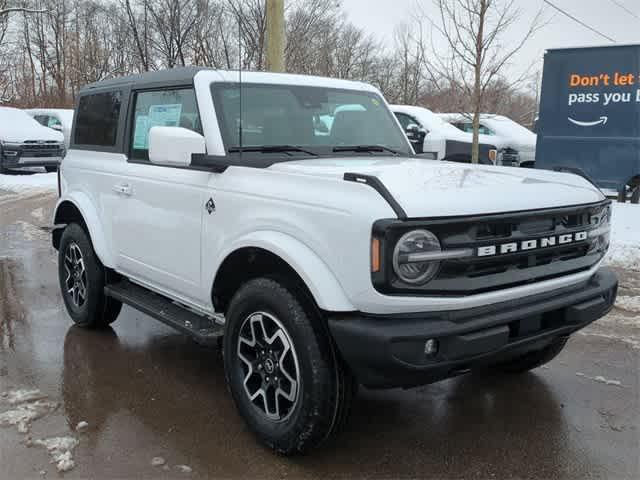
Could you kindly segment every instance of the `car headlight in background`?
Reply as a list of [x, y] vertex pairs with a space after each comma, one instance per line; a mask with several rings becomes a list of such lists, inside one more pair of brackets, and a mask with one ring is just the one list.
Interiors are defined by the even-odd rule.
[[21, 147], [21, 144], [17, 143], [4, 142], [0, 142], [0, 150], [2, 154], [8, 157], [12, 157], [17, 156], [19, 151]]
[[404, 234], [398, 241], [393, 252], [393, 269], [397, 276], [404, 282], [410, 284], [424, 284], [431, 280], [437, 273], [440, 266], [440, 262], [437, 255], [441, 253], [441, 246], [439, 241], [435, 234], [427, 230], [419, 229], [421, 230], [414, 230]]

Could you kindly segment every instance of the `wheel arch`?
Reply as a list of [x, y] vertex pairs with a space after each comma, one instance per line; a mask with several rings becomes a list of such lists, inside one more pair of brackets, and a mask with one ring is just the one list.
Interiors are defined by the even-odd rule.
[[229, 301], [239, 286], [252, 278], [260, 276], [287, 275], [292, 277], [309, 294], [319, 309], [330, 311], [351, 311], [355, 310], [335, 276], [319, 256], [303, 243], [288, 235], [277, 232], [257, 232], [236, 243], [224, 254], [212, 281], [211, 297], [216, 311], [225, 311]]
[[62, 198], [58, 202], [54, 210], [53, 223], [52, 241], [54, 248], [58, 249], [61, 236], [65, 226], [71, 223], [78, 223], [87, 231], [94, 250], [103, 265], [112, 268], [114, 264], [111, 252], [109, 251], [103, 229], [98, 215], [89, 198], [84, 193], [76, 193], [76, 194]]

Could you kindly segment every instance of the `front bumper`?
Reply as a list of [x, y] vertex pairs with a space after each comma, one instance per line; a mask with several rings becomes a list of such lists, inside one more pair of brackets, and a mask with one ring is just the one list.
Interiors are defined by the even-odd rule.
[[0, 161], [3, 167], [10, 169], [16, 169], [28, 167], [46, 167], [59, 166], [62, 160], [62, 156], [40, 156], [36, 157], [20, 156], [13, 157], [7, 156], [1, 156]]
[[[361, 384], [373, 388], [410, 387], [430, 383], [464, 373], [472, 369], [498, 363], [534, 350], [543, 348], [559, 338], [568, 336], [608, 313], [615, 301], [618, 283], [616, 276], [610, 269], [601, 268], [589, 280], [573, 286], [534, 296], [476, 308], [455, 311], [377, 316], [365, 314], [333, 314], [328, 317], [329, 328], [341, 354]], [[427, 339], [437, 339], [439, 351], [430, 358], [423, 353]]]

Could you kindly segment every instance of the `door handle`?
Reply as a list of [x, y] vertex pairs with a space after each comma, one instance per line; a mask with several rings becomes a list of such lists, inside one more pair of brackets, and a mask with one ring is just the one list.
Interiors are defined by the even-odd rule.
[[128, 196], [132, 195], [133, 191], [131, 185], [125, 183], [121, 183], [113, 186], [113, 191], [120, 194]]

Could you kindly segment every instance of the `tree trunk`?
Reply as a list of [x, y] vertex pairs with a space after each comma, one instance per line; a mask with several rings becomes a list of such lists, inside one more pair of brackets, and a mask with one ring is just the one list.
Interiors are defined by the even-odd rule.
[[482, 87], [481, 83], [482, 69], [482, 64], [484, 49], [483, 42], [485, 21], [487, 8], [487, 0], [480, 0], [479, 5], [480, 9], [479, 16], [479, 22], [475, 48], [476, 57], [475, 61], [474, 76], [473, 103], [473, 123], [472, 156], [471, 162], [475, 164], [479, 163], [479, 138], [480, 116], [482, 101]]

